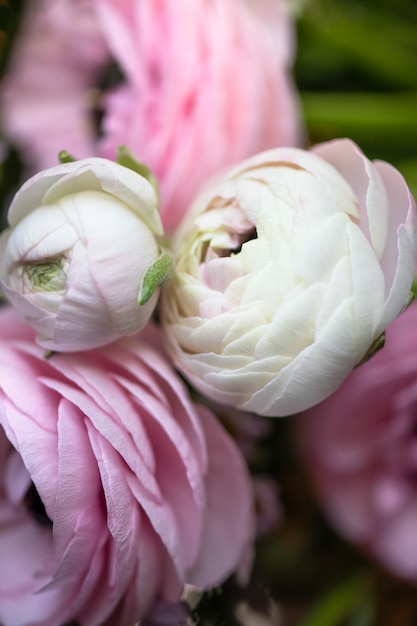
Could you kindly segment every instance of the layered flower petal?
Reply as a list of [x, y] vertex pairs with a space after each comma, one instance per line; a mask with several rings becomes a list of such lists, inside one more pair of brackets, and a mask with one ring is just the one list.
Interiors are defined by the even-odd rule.
[[104, 345], [122, 336], [137, 333], [150, 318], [158, 298], [158, 287], [147, 301], [140, 304], [139, 294], [147, 272], [162, 256], [158, 238], [163, 232], [158, 210], [157, 192], [149, 181], [134, 171], [117, 163], [96, 157], [50, 168], [29, 179], [17, 193], [9, 209], [8, 217], [10, 226], [0, 237], [0, 281], [7, 297], [25, 316], [38, 332], [38, 341], [46, 349], [60, 351], [75, 351]]
[[33, 341], [33, 334], [12, 309], [4, 308], [0, 313], [0, 542], [3, 567], [0, 574], [0, 622], [6, 626], [59, 626], [64, 622], [74, 621], [90, 626], [102, 625], [129, 626], [146, 616], [156, 603], [174, 604], [179, 601], [185, 582], [208, 588], [221, 582], [237, 568], [249, 548], [254, 530], [252, 494], [248, 472], [237, 448], [209, 410], [192, 403], [185, 388], [164, 354], [158, 329], [150, 324], [145, 333], [84, 354], [55, 354], [48, 359]]
[[175, 263], [173, 279], [164, 290], [162, 301], [162, 320], [170, 352], [178, 367], [194, 386], [213, 400], [245, 410], [272, 416], [293, 414], [312, 406], [331, 394], [363, 358], [373, 343], [406, 305], [412, 283], [417, 245], [416, 213], [414, 201], [402, 176], [389, 164], [369, 161], [351, 140], [338, 140], [307, 151], [291, 148], [278, 148], [252, 157], [206, 188], [196, 199], [173, 241]]

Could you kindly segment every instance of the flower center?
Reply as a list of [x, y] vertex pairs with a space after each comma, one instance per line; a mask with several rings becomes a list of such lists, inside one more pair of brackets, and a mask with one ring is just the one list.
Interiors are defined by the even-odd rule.
[[25, 264], [23, 267], [23, 278], [25, 291], [32, 292], [63, 292], [66, 284], [66, 277], [67, 261], [65, 257], [34, 264]]
[[206, 263], [215, 258], [220, 258], [229, 257], [240, 253], [244, 244], [249, 241], [257, 238], [257, 231], [255, 226], [249, 221], [240, 207], [234, 200], [227, 200], [216, 198], [208, 209], [200, 216], [195, 221], [200, 228], [201, 236], [199, 263]]

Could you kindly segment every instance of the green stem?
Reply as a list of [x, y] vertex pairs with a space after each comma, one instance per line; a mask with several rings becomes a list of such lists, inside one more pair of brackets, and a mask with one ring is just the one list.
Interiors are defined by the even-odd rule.
[[[370, 581], [368, 576], [362, 573], [354, 576], [344, 581], [332, 589], [315, 605], [307, 617], [300, 622], [297, 626], [338, 626], [346, 618], [354, 614], [362, 616], [362, 624], [368, 626], [364, 621], [364, 617], [371, 614], [370, 607], [372, 603]], [[367, 610], [362, 610], [365, 606]]]

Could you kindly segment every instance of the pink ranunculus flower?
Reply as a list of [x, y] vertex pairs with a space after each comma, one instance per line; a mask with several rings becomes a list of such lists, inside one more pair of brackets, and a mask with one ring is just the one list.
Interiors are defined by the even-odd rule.
[[117, 342], [103, 349], [81, 354], [56, 354], [47, 360], [33, 340], [33, 330], [9, 307], [0, 311], [0, 592], [0, 621], [3, 626], [57, 626], [73, 620], [84, 626], [130, 626], [151, 612], [155, 619], [153, 608], [178, 602], [185, 582], [205, 588], [221, 583], [247, 556], [253, 532], [252, 494], [247, 469], [235, 445], [209, 410], [190, 401], [185, 387], [162, 352], [157, 328], [149, 324], [145, 334]]
[[199, 391], [214, 401], [266, 416], [285, 416], [307, 409], [331, 394], [364, 357], [373, 343], [407, 304], [412, 283], [417, 246], [417, 227], [415, 202], [401, 174], [388, 163], [369, 160], [352, 140], [339, 139], [318, 145], [308, 151], [295, 148], [276, 148], [251, 157], [211, 183], [196, 199], [172, 240], [174, 263], [172, 279], [161, 292], [161, 318], [170, 352], [180, 370]]
[[339, 389], [325, 401], [300, 417], [298, 433], [301, 451], [323, 507], [333, 525], [344, 537], [360, 546], [393, 573], [417, 584], [417, 428], [417, 305], [413, 304], [387, 329], [385, 347], [366, 363], [356, 369]]
[[[247, 1], [243, 0], [162, 0], [150, 2], [135, 0], [39, 0], [30, 5], [3, 87], [2, 109], [4, 133], [23, 150], [23, 156], [35, 170], [54, 165], [57, 153], [64, 148], [79, 158], [94, 154], [113, 159], [117, 146], [124, 144], [157, 174], [161, 187], [162, 217], [166, 229], [173, 230], [198, 187], [217, 170], [259, 151], [277, 145], [293, 145], [300, 141], [298, 106], [289, 71], [293, 55], [293, 29], [284, 0]], [[98, 101], [99, 93], [95, 88], [111, 59], [115, 59], [124, 74], [124, 81]], [[98, 107], [103, 113], [100, 140], [93, 135], [93, 110]]]
[[3, 81], [0, 102], [2, 132], [22, 150], [23, 160], [31, 173], [56, 165], [58, 152], [65, 149], [82, 158], [94, 155], [93, 118], [88, 115], [94, 104], [94, 85], [108, 58], [108, 50], [96, 16], [93, 0], [29, 0], [26, 5], [21, 31], [18, 35], [8, 67], [7, 75]]

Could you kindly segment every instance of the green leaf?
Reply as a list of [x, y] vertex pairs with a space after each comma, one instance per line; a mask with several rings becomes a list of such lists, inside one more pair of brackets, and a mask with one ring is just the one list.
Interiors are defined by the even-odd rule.
[[163, 253], [152, 266], [148, 269], [143, 278], [139, 293], [138, 301], [139, 305], [144, 305], [151, 297], [157, 288], [167, 281], [170, 277], [172, 272], [172, 256], [168, 253]]
[[354, 615], [358, 621], [360, 615], [362, 620], [361, 626], [369, 626], [373, 621], [365, 621], [365, 617], [370, 620], [372, 612], [370, 608], [373, 604], [370, 581], [368, 576], [361, 573], [351, 577], [329, 591], [313, 608], [309, 615], [296, 626], [339, 626], [348, 617]]

